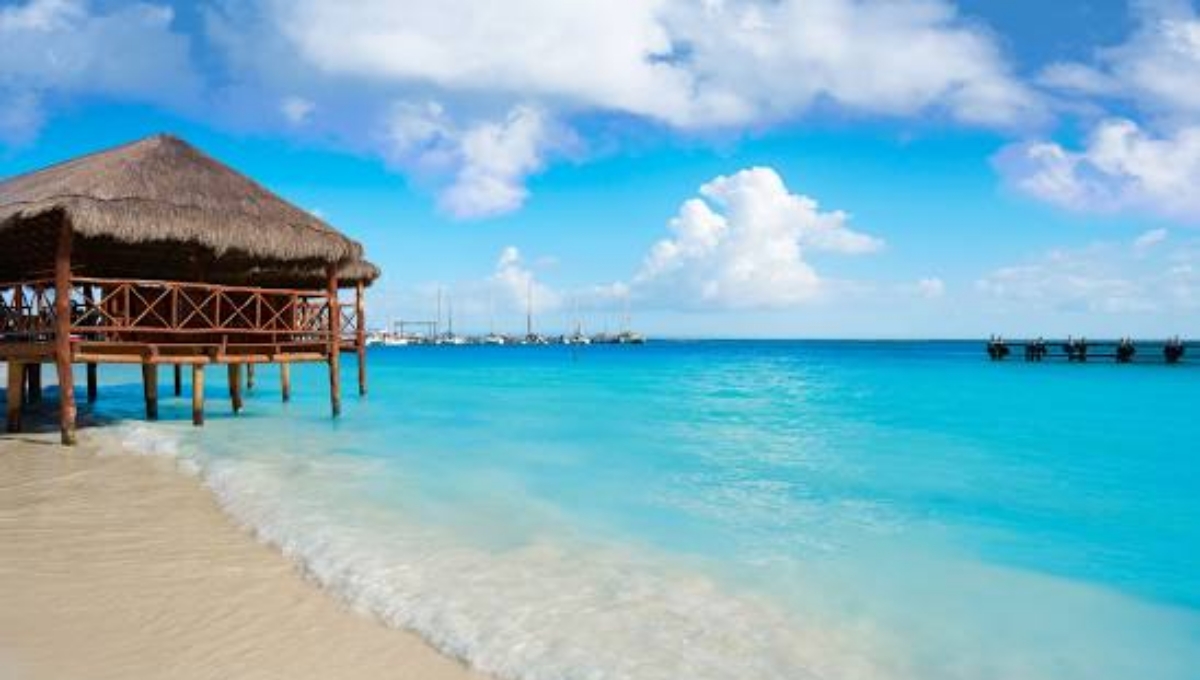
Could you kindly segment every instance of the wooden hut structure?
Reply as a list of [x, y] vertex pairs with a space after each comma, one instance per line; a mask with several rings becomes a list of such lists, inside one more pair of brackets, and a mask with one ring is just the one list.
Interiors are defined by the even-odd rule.
[[[192, 368], [193, 422], [203, 424], [205, 367], [214, 364], [227, 365], [234, 410], [241, 408], [242, 368], [262, 363], [280, 363], [285, 400], [290, 396], [290, 363], [323, 361], [329, 365], [332, 412], [340, 413], [339, 355], [347, 350], [359, 353], [359, 391], [366, 392], [364, 290], [380, 272], [363, 258], [361, 245], [180, 139], [162, 134], [0, 182], [0, 359], [7, 362], [7, 428], [19, 432], [22, 401], [40, 399], [41, 365], [55, 364], [60, 385], [62, 442], [74, 444], [76, 413], [72, 365], [87, 365], [87, 399], [96, 399], [97, 365], [110, 363], [142, 365], [148, 418], [157, 418], [158, 366], [173, 365], [177, 396], [183, 366]], [[340, 293], [347, 289], [354, 291], [353, 303], [342, 303]]]

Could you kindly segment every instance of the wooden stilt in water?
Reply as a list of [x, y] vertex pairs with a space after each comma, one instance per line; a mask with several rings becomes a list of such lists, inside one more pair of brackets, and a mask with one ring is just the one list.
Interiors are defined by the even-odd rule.
[[364, 283], [360, 281], [356, 286], [356, 318], [357, 322], [356, 335], [356, 345], [358, 364], [358, 386], [360, 396], [365, 396], [367, 392], [366, 351], [366, 323], [365, 316]]
[[240, 412], [243, 407], [242, 389], [241, 380], [241, 364], [228, 364], [228, 382], [232, 407], [235, 414]]
[[[98, 365], [93, 362], [86, 363], [86, 395], [87, 403], [92, 404], [97, 400], [98, 392]], [[83, 292], [85, 308], [85, 313], [90, 313], [97, 308], [95, 294], [95, 286], [89, 284], [83, 285]]]
[[246, 365], [246, 387], [247, 391], [252, 391], [255, 386], [255, 366], [252, 362]]
[[42, 369], [40, 361], [34, 363], [26, 364], [25, 369], [25, 378], [27, 382], [27, 389], [25, 397], [26, 402], [31, 405], [41, 403], [43, 398], [42, 375]]
[[6, 428], [8, 433], [16, 433], [21, 431], [21, 412], [23, 400], [24, 380], [25, 376], [23, 364], [10, 360], [7, 365], [7, 391]]
[[88, 403], [93, 403], [97, 400], [98, 390], [98, 365], [95, 363], [90, 363], [86, 364], [87, 398]]
[[71, 317], [71, 257], [73, 232], [69, 221], [64, 220], [60, 232], [56, 251], [55, 268], [55, 353], [60, 399], [60, 426], [62, 443], [69, 446], [76, 444], [76, 411], [72, 367], [72, 353], [70, 341]]
[[201, 364], [193, 364], [192, 369], [192, 408], [193, 424], [201, 427], [204, 423], [204, 366]]
[[281, 390], [283, 402], [289, 402], [291, 397], [291, 386], [290, 363], [284, 361], [280, 366]]
[[331, 406], [332, 416], [339, 417], [341, 410], [340, 365], [341, 319], [338, 297], [338, 286], [337, 269], [336, 265], [329, 265], [328, 270], [328, 282], [327, 289], [330, 333], [329, 344], [329, 371]]
[[180, 397], [182, 393], [182, 366], [179, 364], [174, 364], [173, 368], [174, 394], [175, 397]]
[[142, 368], [146, 415], [147, 420], [153, 421], [158, 419], [158, 366], [153, 364], [143, 363]]

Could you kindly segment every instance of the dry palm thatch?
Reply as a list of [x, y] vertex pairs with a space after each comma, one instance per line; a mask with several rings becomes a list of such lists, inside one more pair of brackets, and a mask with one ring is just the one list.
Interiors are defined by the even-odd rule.
[[[90, 267], [102, 270], [106, 253], [118, 257], [115, 251], [143, 246], [157, 257], [176, 249], [181, 253], [176, 268], [184, 271], [200, 249], [210, 261], [223, 261], [244, 271], [260, 263], [279, 271], [289, 264], [311, 268], [321, 262], [358, 268], [363, 248], [305, 210], [293, 206], [249, 178], [210, 157], [179, 138], [160, 135], [82, 157], [0, 183], [0, 240], [8, 240], [35, 225], [67, 220], [76, 234], [98, 244]], [[372, 270], [361, 268], [355, 272], [369, 277]]]
[[[261, 284], [286, 287], [297, 286], [320, 289], [325, 287], [328, 279], [326, 267], [308, 267], [286, 266], [280, 268], [256, 267], [249, 271], [247, 279]], [[344, 262], [337, 267], [337, 277], [340, 287], [349, 288], [361, 283], [366, 286], [373, 284], [381, 275], [379, 268], [368, 260], [358, 259]]]

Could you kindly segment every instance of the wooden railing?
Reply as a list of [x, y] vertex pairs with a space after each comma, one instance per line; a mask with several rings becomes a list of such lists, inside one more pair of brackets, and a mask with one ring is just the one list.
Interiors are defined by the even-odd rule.
[[11, 342], [38, 342], [52, 339], [54, 334], [56, 292], [53, 279], [39, 279], [16, 283], [0, 284], [0, 341]]
[[[328, 342], [332, 331], [329, 294], [324, 291], [245, 287], [180, 282], [73, 277], [71, 281], [71, 333], [80, 340], [110, 342], [152, 342], [156, 344], [181, 344], [233, 340], [240, 344], [275, 344], [295, 342]], [[39, 342], [54, 339], [55, 291], [52, 278], [0, 284], [0, 342]], [[352, 303], [340, 306], [337, 332], [340, 341], [356, 337], [360, 321]]]

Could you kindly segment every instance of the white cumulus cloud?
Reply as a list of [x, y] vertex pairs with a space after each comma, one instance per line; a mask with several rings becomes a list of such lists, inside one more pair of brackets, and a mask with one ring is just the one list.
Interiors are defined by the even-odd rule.
[[[935, 116], [971, 125], [1022, 127], [1042, 116], [1040, 98], [1016, 77], [992, 33], [960, 16], [951, 0], [513, 0], [447, 0], [433, 4], [411, 0], [255, 0], [211, 6], [203, 12], [210, 45], [225, 57], [230, 83], [220, 98], [239, 120], [261, 115], [257, 100], [270, 95], [272, 106], [301, 87], [321, 111], [319, 125], [306, 126], [304, 134], [325, 135], [355, 149], [377, 152], [407, 173], [422, 175], [437, 167], [442, 208], [461, 217], [486, 217], [518, 208], [527, 197], [527, 180], [546, 168], [555, 138], [571, 137], [571, 125], [598, 115], [613, 115], [690, 134], [743, 131], [792, 122], [819, 106], [883, 117]], [[379, 148], [380, 139], [403, 140], [397, 147]], [[438, 102], [433, 115], [422, 102]], [[412, 108], [398, 112], [396, 102]]]
[[334, 0], [269, 1], [268, 8], [303, 60], [326, 73], [380, 83], [400, 83], [476, 95], [506, 95], [558, 103], [567, 108], [605, 110], [649, 117], [682, 127], [755, 123], [800, 114], [821, 97], [862, 112], [907, 115], [932, 107], [942, 107], [955, 118], [972, 123], [1010, 125], [1036, 112], [1036, 98], [1014, 78], [990, 34], [961, 19], [947, 0], [776, 0], [715, 0], [703, 3], [686, 0], [511, 0], [500, 5], [486, 0], [450, 0], [432, 5], [414, 0], [366, 0], [350, 4]]
[[478, 218], [509, 212], [521, 206], [527, 197], [526, 178], [542, 168], [548, 154], [563, 144], [563, 135], [539, 108], [517, 105], [499, 120], [487, 120], [461, 125], [452, 120], [442, 106], [434, 101], [418, 105], [403, 103], [394, 107], [385, 139], [389, 158], [398, 165], [440, 178], [448, 176], [449, 180], [443, 182], [439, 203], [448, 213], [461, 218]]
[[189, 59], [189, 38], [173, 30], [174, 11], [168, 6], [140, 2], [101, 10], [85, 0], [33, 0], [0, 8], [0, 99], [6, 108], [16, 103], [16, 110], [0, 113], [0, 142], [19, 143], [30, 141], [38, 132], [46, 112], [45, 99], [56, 96], [99, 95], [169, 105], [177, 105], [195, 96], [200, 86]]
[[700, 187], [700, 197], [686, 200], [668, 226], [673, 235], [656, 243], [632, 281], [634, 295], [681, 307], [751, 308], [784, 307], [812, 300], [821, 290], [822, 280], [805, 258], [805, 251], [825, 251], [849, 254], [873, 252], [883, 247], [883, 241], [847, 228], [848, 216], [842, 212], [821, 212], [816, 200], [790, 192], [777, 172], [760, 166], [717, 178]]
[[493, 303], [501, 310], [516, 311], [525, 311], [530, 304], [536, 313], [546, 313], [559, 309], [563, 299], [556, 290], [537, 280], [535, 273], [524, 261], [518, 248], [511, 245], [503, 249], [496, 263], [494, 271], [488, 282]]
[[1200, 126], [1185, 128], [1167, 136], [1154, 136], [1129, 119], [1114, 119], [1098, 124], [1080, 150], [1072, 150], [1050, 141], [1020, 144], [1007, 148], [996, 159], [997, 166], [1010, 184], [1026, 194], [1070, 210], [1104, 212], [1134, 210], [1200, 224], [1200, 167]]

